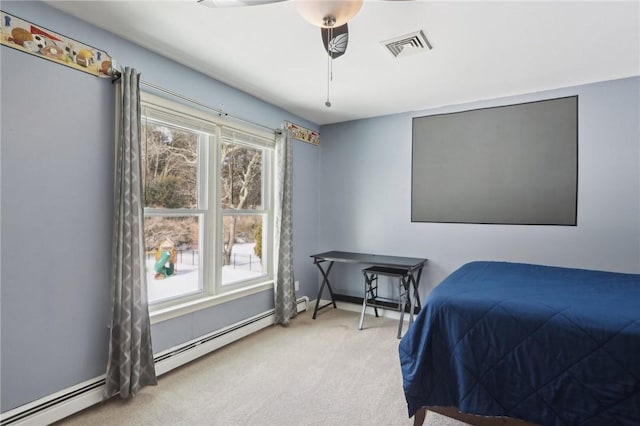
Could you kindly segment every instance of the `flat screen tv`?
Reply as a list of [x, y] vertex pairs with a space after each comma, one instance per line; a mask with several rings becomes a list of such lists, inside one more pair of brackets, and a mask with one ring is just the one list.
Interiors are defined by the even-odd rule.
[[491, 224], [556, 225], [575, 226], [577, 221], [578, 147], [578, 96], [574, 96], [540, 101], [413, 118], [412, 129], [412, 192], [411, 222], [434, 222]]

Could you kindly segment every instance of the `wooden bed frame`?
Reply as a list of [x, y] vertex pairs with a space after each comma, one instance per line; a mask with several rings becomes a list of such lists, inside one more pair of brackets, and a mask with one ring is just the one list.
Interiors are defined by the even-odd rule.
[[506, 417], [488, 417], [463, 413], [459, 411], [454, 407], [423, 407], [417, 411], [414, 417], [414, 426], [422, 426], [425, 419], [427, 410], [464, 422], [473, 426], [495, 426], [499, 425], [504, 426], [537, 426], [536, 424], [517, 419], [514, 419]]

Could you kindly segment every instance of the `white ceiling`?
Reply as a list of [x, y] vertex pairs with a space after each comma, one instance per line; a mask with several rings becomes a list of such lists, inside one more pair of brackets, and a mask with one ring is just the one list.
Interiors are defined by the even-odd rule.
[[[319, 29], [306, 22], [297, 12], [293, 1], [257, 6], [213, 9], [197, 4], [196, 0], [164, 1], [56, 1], [46, 1], [52, 6], [119, 35], [150, 50], [170, 58], [320, 125], [362, 118], [416, 110], [631, 76], [640, 75], [640, 1], [621, 2], [615, 1], [492, 2], [482, 1], [382, 1], [366, 0], [361, 10], [349, 24], [349, 44], [345, 54], [334, 61], [330, 108], [325, 107], [327, 84], [327, 56], [324, 50]], [[424, 54], [394, 58], [379, 42], [422, 29], [434, 48]]]

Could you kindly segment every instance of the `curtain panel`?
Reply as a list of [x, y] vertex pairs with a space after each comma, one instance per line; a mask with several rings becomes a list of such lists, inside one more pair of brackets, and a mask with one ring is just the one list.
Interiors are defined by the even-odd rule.
[[292, 140], [290, 131], [284, 130], [276, 136], [276, 193], [275, 216], [275, 257], [276, 261], [275, 292], [275, 323], [286, 325], [297, 315], [294, 275], [293, 270], [293, 227], [292, 214], [293, 180], [293, 161]]
[[133, 397], [141, 387], [157, 384], [153, 356], [148, 309], [146, 277], [144, 260], [143, 217], [144, 202], [143, 198], [141, 164], [141, 117], [139, 84], [140, 74], [131, 68], [125, 68], [119, 83], [118, 98], [119, 111], [118, 134], [116, 145], [115, 164], [114, 213], [112, 251], [110, 345], [106, 375], [105, 398], [118, 394], [123, 398]]

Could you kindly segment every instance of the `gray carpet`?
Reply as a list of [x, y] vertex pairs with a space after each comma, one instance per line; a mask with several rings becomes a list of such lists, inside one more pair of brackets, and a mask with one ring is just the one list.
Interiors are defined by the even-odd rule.
[[[319, 313], [315, 321], [311, 319], [311, 312], [304, 312], [295, 319], [289, 327], [272, 326], [160, 377], [158, 386], [145, 388], [131, 401], [113, 399], [57, 423], [61, 425], [249, 425], [266, 426], [275, 425], [412, 425], [412, 420], [407, 417], [398, 358], [397, 320], [366, 316], [364, 331], [357, 330], [358, 313], [327, 308]], [[429, 412], [424, 425], [459, 426], [463, 423]]]

